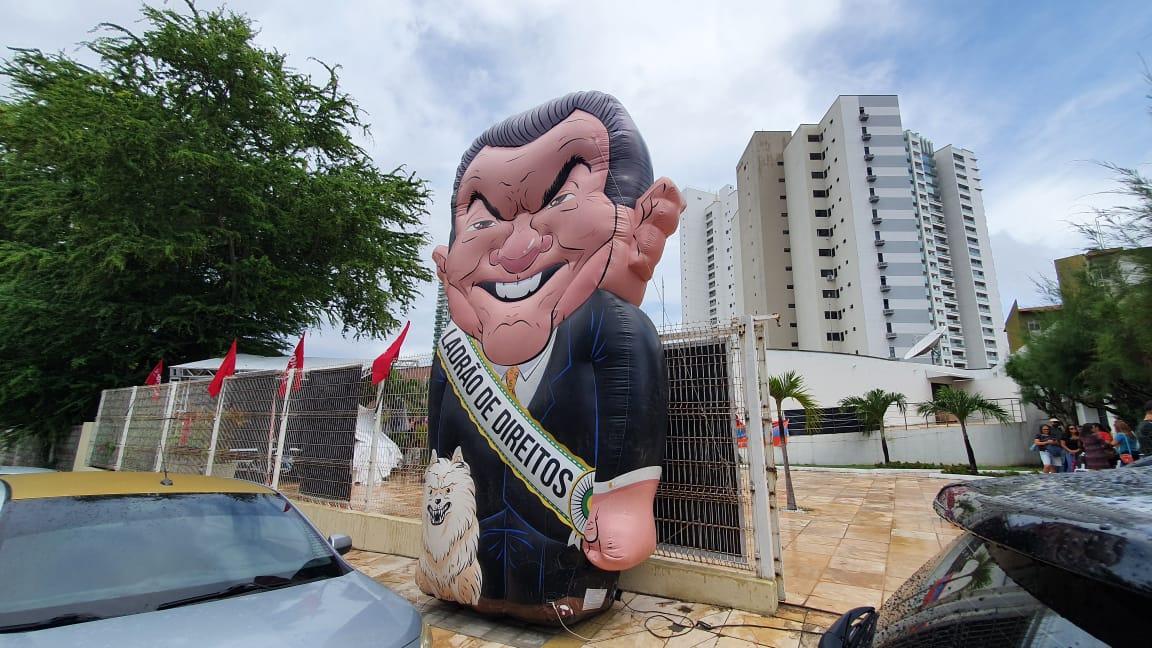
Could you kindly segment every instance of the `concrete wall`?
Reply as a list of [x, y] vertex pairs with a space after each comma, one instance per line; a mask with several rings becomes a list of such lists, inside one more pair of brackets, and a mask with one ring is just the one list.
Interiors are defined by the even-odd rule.
[[[654, 557], [621, 575], [620, 586], [623, 590], [680, 600], [737, 608], [771, 616], [778, 607], [776, 580], [758, 578], [749, 573], [720, 567], [683, 562], [668, 558]], [[420, 520], [347, 510], [308, 502], [294, 501], [295, 505], [310, 519], [325, 536], [340, 533], [349, 535], [356, 549], [418, 558], [422, 550]]]
[[[789, 444], [789, 459], [792, 464], [844, 465], [880, 463], [883, 459], [879, 434], [843, 433], [791, 437]], [[891, 460], [895, 461], [926, 462], [945, 464], [967, 464], [967, 459], [959, 425], [913, 429], [890, 429], [886, 431]], [[1006, 425], [969, 423], [968, 432], [979, 465], [1040, 465], [1036, 453], [1028, 450], [1038, 421]], [[777, 463], [781, 463], [780, 450], [776, 448]]]

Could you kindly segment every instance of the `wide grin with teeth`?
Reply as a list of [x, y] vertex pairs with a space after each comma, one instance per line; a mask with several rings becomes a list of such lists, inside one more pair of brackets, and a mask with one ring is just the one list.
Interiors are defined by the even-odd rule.
[[530, 277], [514, 282], [483, 281], [476, 284], [498, 300], [504, 302], [516, 302], [526, 299], [536, 293], [565, 263], [558, 263]]

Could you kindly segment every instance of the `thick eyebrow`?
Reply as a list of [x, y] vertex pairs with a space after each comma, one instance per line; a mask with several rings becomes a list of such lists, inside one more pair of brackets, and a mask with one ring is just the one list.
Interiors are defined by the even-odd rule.
[[543, 196], [540, 209], [543, 209], [557, 194], [567, 180], [570, 173], [577, 166], [582, 164], [591, 172], [591, 167], [582, 157], [577, 155], [572, 157], [563, 165], [552, 184]]
[[497, 219], [500, 220], [505, 220], [494, 206], [488, 201], [486, 197], [477, 190], [474, 190], [466, 207], [466, 210], [470, 208], [473, 203], [478, 200], [483, 203], [489, 213]]

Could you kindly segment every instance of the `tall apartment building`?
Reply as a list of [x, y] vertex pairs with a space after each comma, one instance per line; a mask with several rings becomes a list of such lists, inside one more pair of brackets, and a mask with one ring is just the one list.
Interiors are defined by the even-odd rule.
[[[938, 326], [946, 326], [948, 334], [936, 352], [918, 361], [979, 369], [999, 362], [1006, 354], [1006, 341], [994, 325], [1000, 312], [975, 159], [970, 151], [947, 146], [937, 151], [921, 135], [904, 131], [896, 95], [840, 96], [816, 124], [801, 124], [795, 132], [755, 132], [737, 165], [737, 189], [731, 253], [712, 245], [716, 256], [709, 260], [708, 241], [717, 242], [726, 224], [715, 222], [719, 194], [690, 195], [681, 236], [683, 301], [686, 321], [744, 314], [779, 314], [782, 327], [769, 329], [769, 346], [898, 358]], [[730, 259], [733, 267], [730, 303], [735, 311], [724, 311], [726, 277], [706, 270], [717, 261]]]
[[938, 345], [940, 364], [965, 368], [982, 368], [999, 364], [1008, 352], [1007, 336], [998, 325], [1002, 316], [985, 219], [977, 160], [971, 151], [948, 145], [936, 151], [928, 139], [916, 132], [906, 130], [904, 134], [909, 172], [913, 179], [913, 196], [923, 247], [926, 284], [931, 302], [931, 318], [934, 327], [946, 327], [947, 332]]
[[714, 193], [691, 188], [684, 190], [686, 207], [681, 216], [680, 231], [682, 275], [681, 287], [683, 316], [684, 322], [724, 322], [744, 311], [737, 293], [735, 264], [733, 256], [733, 223], [737, 208], [736, 190], [729, 184]]

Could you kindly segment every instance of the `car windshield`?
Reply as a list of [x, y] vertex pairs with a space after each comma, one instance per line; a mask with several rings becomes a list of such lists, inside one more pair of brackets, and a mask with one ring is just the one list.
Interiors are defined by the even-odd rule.
[[9, 501], [0, 511], [0, 632], [11, 632], [151, 611], [343, 575], [348, 570], [325, 542], [284, 498], [273, 494], [215, 493], [54, 498]]

